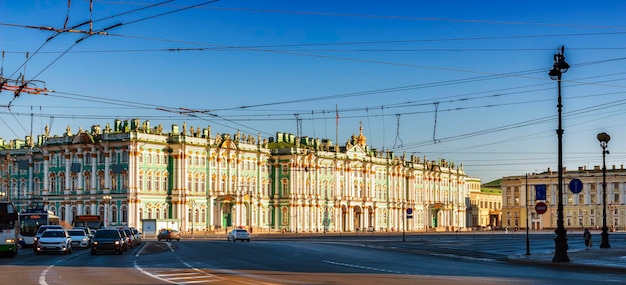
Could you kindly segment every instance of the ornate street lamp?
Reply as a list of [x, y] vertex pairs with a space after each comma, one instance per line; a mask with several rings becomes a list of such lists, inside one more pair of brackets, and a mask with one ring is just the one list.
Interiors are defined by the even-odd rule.
[[605, 158], [606, 154], [610, 154], [608, 150], [606, 150], [610, 137], [607, 133], [603, 132], [597, 135], [597, 138], [600, 142], [602, 148], [603, 162], [603, 166], [602, 170], [603, 174], [602, 190], [603, 196], [603, 223], [600, 248], [610, 248], [608, 233], [608, 228], [606, 222], [606, 186], [607, 188], [606, 179], [606, 169]]
[[562, 139], [563, 135], [562, 122], [562, 110], [561, 87], [561, 80], [562, 74], [567, 72], [570, 66], [565, 62], [564, 51], [564, 46], [562, 46], [560, 51], [558, 54], [554, 54], [554, 61], [552, 70], [550, 70], [549, 75], [552, 80], [557, 80], [558, 84], [558, 102], [557, 106], [558, 112], [558, 128], [556, 131], [558, 139], [558, 190], [557, 225], [555, 243], [555, 253], [552, 262], [570, 262], [569, 258], [567, 254], [567, 232], [564, 226], [563, 213], [563, 168]]
[[104, 217], [105, 223], [104, 225], [106, 229], [107, 228], [109, 227], [109, 204], [112, 198], [110, 195], [103, 195], [102, 198], [105, 205]]

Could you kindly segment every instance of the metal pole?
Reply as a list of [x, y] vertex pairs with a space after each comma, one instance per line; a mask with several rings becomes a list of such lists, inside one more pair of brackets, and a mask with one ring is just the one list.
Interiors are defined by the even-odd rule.
[[606, 222], [606, 186], [607, 188], [606, 179], [606, 169], [605, 158], [607, 151], [606, 152], [607, 142], [602, 140], [601, 144], [603, 151], [603, 169], [602, 167], [603, 177], [602, 189], [603, 197], [603, 223], [600, 248], [610, 248], [609, 239], [608, 228]]
[[406, 241], [405, 234], [406, 220], [406, 216], [405, 218], [404, 213], [402, 213], [403, 219], [403, 230], [402, 241], [404, 242]]
[[556, 130], [558, 139], [558, 188], [557, 225], [555, 232], [557, 236], [555, 239], [555, 254], [552, 260], [554, 262], [569, 262], [570, 260], [567, 254], [567, 231], [564, 226], [563, 207], [563, 152], [562, 139], [564, 131], [562, 128], [562, 110], [561, 87], [561, 82], [562, 72], [560, 69], [559, 65], [563, 59], [564, 47], [562, 47], [560, 53], [555, 55], [555, 62], [553, 71], [557, 70], [558, 94], [558, 102], [557, 106], [558, 112], [558, 129]]
[[528, 211], [529, 197], [528, 178], [528, 174], [526, 174], [526, 212], [526, 255], [531, 255], [530, 251], [529, 232], [529, 209]]

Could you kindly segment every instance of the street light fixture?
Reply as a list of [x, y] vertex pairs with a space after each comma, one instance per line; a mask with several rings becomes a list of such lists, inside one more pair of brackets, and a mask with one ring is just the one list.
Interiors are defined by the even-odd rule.
[[102, 198], [104, 202], [105, 206], [104, 216], [105, 222], [105, 228], [108, 228], [109, 226], [109, 204], [112, 199], [113, 198], [109, 195], [104, 195]]
[[610, 137], [607, 133], [603, 132], [597, 135], [597, 139], [598, 139], [602, 148], [603, 164], [602, 172], [603, 172], [602, 192], [603, 194], [603, 223], [600, 248], [610, 248], [608, 233], [608, 228], [606, 222], [606, 186], [607, 188], [606, 179], [606, 167], [605, 158], [606, 154], [610, 154], [608, 150], [606, 150]]
[[563, 73], [567, 72], [570, 66], [565, 62], [564, 51], [564, 46], [562, 46], [559, 53], [554, 55], [554, 61], [552, 70], [549, 71], [550, 79], [558, 81], [558, 101], [557, 105], [558, 113], [558, 128], [556, 131], [558, 139], [558, 190], [557, 225], [555, 243], [555, 253], [552, 262], [570, 262], [569, 258], [567, 254], [567, 231], [564, 226], [563, 209], [563, 168], [562, 139], [564, 130], [562, 128], [562, 110], [561, 87], [561, 78]]

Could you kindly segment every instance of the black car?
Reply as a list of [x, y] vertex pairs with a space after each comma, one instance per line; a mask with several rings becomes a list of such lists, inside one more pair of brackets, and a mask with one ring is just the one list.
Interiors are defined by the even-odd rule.
[[125, 237], [123, 237], [119, 230], [115, 229], [101, 229], [96, 232], [93, 237], [92, 241], [91, 254], [95, 255], [101, 252], [115, 252], [121, 254], [123, 253], [125, 245]]

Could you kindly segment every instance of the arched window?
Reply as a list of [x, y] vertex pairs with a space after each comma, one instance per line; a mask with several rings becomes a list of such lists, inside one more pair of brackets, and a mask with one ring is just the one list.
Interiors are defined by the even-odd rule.
[[195, 183], [195, 191], [198, 192], [202, 191], [202, 189], [200, 187], [200, 180], [201, 180], [200, 176], [196, 174], [194, 181]]
[[207, 192], [206, 191], [205, 182], [206, 179], [204, 173], [199, 179], [199, 191], [203, 193]]
[[20, 190], [22, 197], [26, 197], [27, 193], [27, 183], [25, 179], [21, 179], [20, 184]]
[[89, 172], [85, 172], [84, 175], [84, 187], [85, 191], [90, 191], [92, 187], [91, 182], [91, 173]]
[[110, 222], [113, 224], [118, 224], [118, 213], [117, 206], [113, 205], [111, 206], [110, 207], [110, 211], [111, 215]]
[[40, 195], [41, 187], [40, 183], [41, 183], [40, 179], [38, 178], [34, 178], [33, 181], [33, 190], [35, 195]]
[[192, 192], [194, 191], [193, 188], [193, 175], [190, 173], [188, 173], [187, 178], [187, 190], [188, 192]]
[[[98, 207], [98, 211], [100, 216], [103, 217], [105, 217], [105, 209], [103, 205], [102, 205]], [[109, 225], [104, 225], [107, 226]]]
[[119, 190], [118, 183], [118, 178], [119, 176], [120, 175], [111, 173], [111, 189], [112, 191], [116, 191]]
[[61, 220], [67, 220], [66, 217], [65, 207], [63, 206], [59, 208], [60, 213], [59, 213], [60, 215], [59, 216]]
[[101, 191], [105, 189], [105, 185], [104, 172], [99, 172], [98, 175], [98, 181], [99, 189], [97, 189]]
[[56, 176], [54, 174], [50, 177], [49, 181], [49, 185], [48, 185], [50, 193], [51, 192], [57, 192], [56, 183]]
[[148, 191], [152, 191], [153, 189], [153, 176], [152, 172], [148, 172], [146, 178], [146, 190]]
[[75, 192], [77, 189], [77, 176], [74, 174], [73, 173], [70, 177], [71, 180], [70, 185], [70, 191]]
[[62, 172], [60, 176], [59, 182], [60, 186], [59, 184], [60, 191], [65, 191], [66, 179], [65, 175]]
[[168, 173], [166, 172], [164, 172], [162, 176], [162, 191], [167, 191], [168, 189]]
[[138, 186], [138, 191], [140, 192], [144, 190], [143, 187], [143, 179], [144, 174], [140, 172], [138, 176], [138, 183], [137, 188]]
[[128, 222], [128, 210], [126, 205], [123, 205], [121, 208], [121, 219], [123, 224], [127, 224]]
[[129, 189], [128, 173], [124, 170], [121, 175], [122, 183], [123, 190], [124, 189]]

